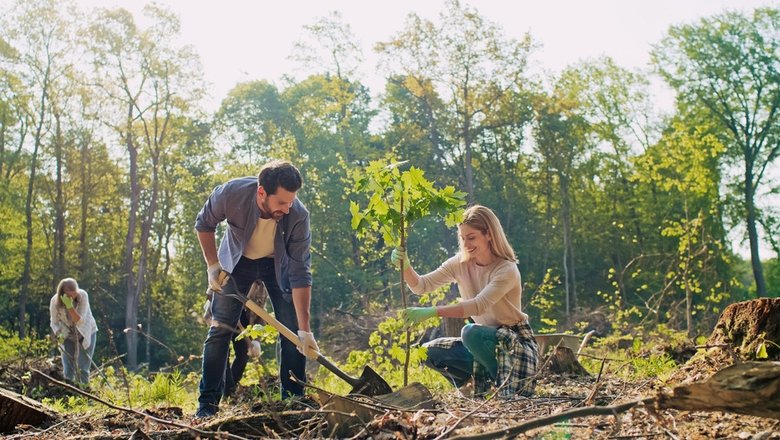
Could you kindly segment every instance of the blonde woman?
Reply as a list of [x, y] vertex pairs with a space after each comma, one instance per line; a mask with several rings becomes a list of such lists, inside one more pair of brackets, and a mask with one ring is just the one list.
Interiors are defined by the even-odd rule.
[[530, 395], [533, 391], [533, 377], [536, 371], [538, 350], [528, 319], [521, 306], [521, 278], [516, 263], [515, 253], [508, 241], [496, 215], [487, 207], [476, 205], [465, 210], [463, 221], [458, 226], [459, 252], [444, 262], [434, 271], [421, 276], [412, 268], [403, 249], [395, 249], [390, 257], [396, 266], [402, 261], [405, 279], [411, 290], [416, 294], [426, 293], [453, 282], [457, 283], [461, 299], [457, 304], [432, 307], [414, 307], [403, 310], [402, 315], [407, 323], [419, 322], [432, 317], [470, 318], [474, 322], [464, 325], [459, 338], [439, 338], [425, 344], [428, 350], [427, 365], [439, 371], [459, 387], [474, 379], [475, 393], [484, 394], [491, 385], [498, 387], [500, 397], [510, 397], [516, 394]]
[[50, 302], [50, 324], [62, 355], [63, 375], [69, 381], [86, 385], [89, 381], [89, 374], [96, 341], [97, 326], [91, 311], [88, 294], [80, 288], [74, 278], [65, 278], [60, 281], [56, 292]]

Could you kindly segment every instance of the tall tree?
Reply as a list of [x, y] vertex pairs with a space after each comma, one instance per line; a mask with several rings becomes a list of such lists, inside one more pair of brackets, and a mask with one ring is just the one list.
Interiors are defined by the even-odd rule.
[[34, 246], [33, 213], [36, 202], [36, 181], [40, 166], [39, 160], [47, 141], [47, 136], [52, 129], [51, 122], [51, 96], [67, 89], [57, 85], [72, 67], [70, 63], [74, 40], [71, 20], [73, 12], [72, 4], [68, 3], [63, 6], [54, 0], [39, 0], [31, 2], [21, 1], [14, 4], [10, 14], [5, 17], [1, 26], [4, 34], [2, 38], [12, 49], [10, 63], [27, 92], [34, 97], [34, 104], [30, 106], [26, 119], [32, 128], [31, 151], [29, 158], [27, 191], [25, 202], [26, 233], [25, 262], [19, 289], [18, 320], [20, 337], [25, 337], [27, 324], [27, 302], [32, 276], [32, 255]]
[[637, 263], [627, 278], [649, 288], [636, 290], [636, 295], [641, 297], [646, 310], [645, 321], [655, 324], [663, 322], [684, 324], [690, 337], [694, 336], [696, 307], [719, 307], [718, 303], [730, 289], [730, 272], [723, 263], [729, 254], [724, 250], [725, 234], [722, 227], [719, 191], [720, 177], [717, 161], [724, 148], [715, 135], [706, 114], [703, 119], [695, 120], [673, 119], [659, 142], [635, 159], [637, 165], [631, 179], [636, 185], [636, 192], [642, 195], [640, 210], [647, 216], [655, 219], [660, 235], [653, 240], [647, 239], [642, 254], [636, 256]]
[[698, 23], [671, 27], [668, 34], [652, 52], [653, 62], [667, 82], [677, 90], [682, 109], [704, 107], [719, 126], [718, 134], [726, 148], [727, 164], [733, 161], [743, 166], [740, 180], [741, 208], [750, 246], [751, 260], [757, 295], [764, 297], [767, 293], [759, 251], [760, 242], [757, 224], [761, 211], [755, 199], [763, 182], [768, 178], [767, 171], [780, 153], [780, 10], [771, 8], [758, 8], [750, 15], [731, 12], [700, 20]]
[[132, 15], [124, 9], [101, 11], [92, 23], [89, 41], [99, 86], [105, 97], [125, 116], [120, 120], [108, 118], [105, 122], [113, 128], [127, 150], [129, 165], [129, 209], [123, 268], [126, 283], [125, 324], [129, 368], [134, 369], [138, 366], [137, 349], [138, 302], [147, 287], [146, 279], [149, 261], [152, 231], [156, 220], [160, 214], [159, 207], [161, 168], [167, 159], [170, 147], [169, 136], [171, 119], [189, 111], [190, 103], [196, 102], [203, 93], [199, 62], [189, 47], [176, 47], [174, 42], [180, 26], [179, 19], [169, 11], [154, 5], [144, 7], [144, 14], [151, 24], [145, 28], [138, 27]]
[[[562, 264], [566, 294], [565, 301], [565, 308], [567, 319], [571, 317], [572, 312], [577, 306], [576, 275], [574, 249], [573, 225], [574, 199], [573, 189], [579, 187], [579, 167], [592, 147], [589, 125], [583, 116], [581, 105], [575, 91], [565, 88], [559, 82], [549, 96], [540, 96], [536, 103], [536, 119], [534, 128], [535, 148], [541, 158], [543, 170], [549, 182], [557, 187], [557, 194], [550, 193], [548, 197], [555, 198], [560, 211], [559, 220], [561, 229], [563, 247]], [[547, 206], [550, 211], [554, 203], [548, 202]]]
[[[640, 216], [640, 201], [636, 194], [635, 184], [631, 180], [634, 170], [634, 159], [655, 143], [660, 135], [659, 118], [653, 108], [647, 76], [641, 72], [630, 71], [619, 66], [610, 58], [605, 57], [572, 65], [563, 72], [560, 82], [578, 101], [582, 117], [587, 121], [594, 142], [593, 151], [589, 155], [589, 171], [597, 182], [586, 186], [579, 198], [580, 204], [589, 208], [578, 212], [580, 237], [588, 242], [588, 248], [604, 255], [615, 271], [620, 295], [618, 307], [626, 304], [630, 279], [624, 279], [622, 268], [642, 250], [647, 234], [651, 234], [657, 224], [655, 220]], [[600, 279], [589, 280], [591, 284], [583, 286], [584, 290], [595, 290], [603, 277], [601, 267], [590, 272]], [[630, 234], [631, 240], [621, 240], [626, 234]], [[589, 282], [581, 277], [580, 282]]]
[[507, 38], [499, 26], [485, 19], [474, 9], [464, 6], [457, 0], [449, 0], [437, 23], [425, 20], [414, 14], [409, 15], [404, 29], [389, 41], [380, 43], [376, 46], [392, 76], [403, 78], [396, 84], [409, 88], [410, 92], [419, 96], [429, 84], [434, 86], [438, 93], [446, 102], [446, 115], [438, 116], [442, 128], [437, 131], [448, 133], [450, 144], [459, 149], [457, 156], [461, 166], [463, 180], [461, 185], [469, 195], [469, 200], [474, 201], [473, 154], [474, 144], [484, 130], [509, 123], [494, 116], [493, 111], [507, 95], [518, 90], [531, 47], [530, 36], [526, 35], [522, 41]]

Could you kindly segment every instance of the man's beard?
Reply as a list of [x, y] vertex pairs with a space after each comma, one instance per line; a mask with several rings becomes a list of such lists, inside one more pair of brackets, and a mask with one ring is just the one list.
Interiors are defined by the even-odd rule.
[[274, 211], [271, 210], [267, 200], [264, 200], [262, 204], [262, 211], [268, 215], [274, 220], [278, 222], [284, 215], [284, 212], [280, 210]]

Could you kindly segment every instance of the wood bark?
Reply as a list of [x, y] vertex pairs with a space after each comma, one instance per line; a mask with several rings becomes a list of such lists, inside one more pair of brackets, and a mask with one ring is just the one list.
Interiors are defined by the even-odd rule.
[[589, 374], [578, 361], [574, 353], [570, 348], [563, 346], [558, 346], [551, 353], [545, 362], [546, 366], [545, 371], [555, 374], [567, 374], [579, 376], [586, 376]]
[[670, 408], [689, 411], [725, 411], [754, 416], [780, 419], [780, 362], [747, 362], [733, 365], [722, 370], [706, 381], [674, 388], [672, 395], [659, 394], [658, 405], [663, 408]]
[[732, 304], [724, 310], [706, 344], [713, 346], [727, 344], [732, 346], [737, 354], [744, 359], [755, 360], [761, 348], [765, 349], [769, 360], [780, 360], [780, 298], [761, 298]]
[[0, 388], [0, 433], [5, 433], [12, 432], [16, 426], [22, 424], [34, 426], [39, 426], [55, 418], [55, 413], [45, 407], [40, 403], [25, 396], [6, 389]]

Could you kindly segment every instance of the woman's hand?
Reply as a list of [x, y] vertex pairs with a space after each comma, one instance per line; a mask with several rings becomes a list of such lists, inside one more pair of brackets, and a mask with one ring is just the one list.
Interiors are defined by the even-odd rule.
[[427, 319], [432, 318], [438, 316], [437, 309], [434, 307], [411, 307], [404, 309], [401, 313], [402, 319], [406, 325], [409, 325], [421, 322]]
[[391, 253], [391, 262], [393, 266], [398, 267], [401, 261], [403, 265], [403, 271], [410, 267], [407, 254], [404, 247], [396, 247]]
[[66, 309], [73, 309], [74, 305], [73, 303], [73, 299], [71, 298], [66, 294], [60, 296], [60, 298]]

